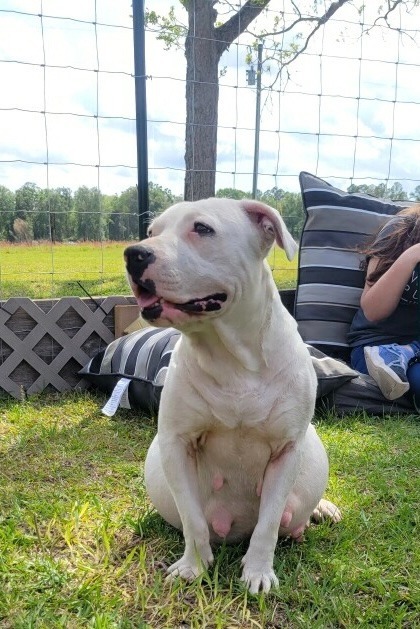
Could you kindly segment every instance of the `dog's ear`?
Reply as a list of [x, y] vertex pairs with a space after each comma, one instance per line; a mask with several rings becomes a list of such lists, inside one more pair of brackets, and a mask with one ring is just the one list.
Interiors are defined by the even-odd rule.
[[244, 199], [240, 202], [242, 207], [248, 214], [253, 221], [257, 223], [263, 234], [265, 240], [269, 246], [276, 240], [277, 244], [284, 249], [288, 260], [292, 260], [297, 252], [298, 246], [288, 230], [279, 212], [267, 205], [257, 201]]

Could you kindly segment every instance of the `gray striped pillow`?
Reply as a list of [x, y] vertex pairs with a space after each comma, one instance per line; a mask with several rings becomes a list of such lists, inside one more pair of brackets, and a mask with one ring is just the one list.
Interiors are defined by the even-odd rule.
[[[181, 333], [173, 328], [164, 329], [149, 327], [116, 339], [94, 357], [79, 373], [99, 389], [111, 395], [113, 402], [111, 414], [114, 414], [119, 407], [125, 408], [140, 409], [149, 414], [157, 414], [160, 399], [173, 349]], [[332, 358], [313, 348], [308, 346], [308, 350], [311, 355], [318, 381], [317, 397], [324, 396], [359, 374], [343, 363]]]
[[332, 356], [346, 360], [350, 357], [347, 336], [350, 324], [359, 305], [360, 297], [364, 284], [364, 274], [359, 268], [362, 257], [356, 249], [375, 233], [393, 214], [412, 204], [408, 201], [396, 202], [377, 198], [363, 194], [350, 194], [334, 187], [325, 181], [306, 172], [301, 172], [299, 177], [306, 218], [301, 237], [299, 256], [298, 275], [294, 314], [299, 326], [299, 331], [305, 342]]
[[99, 389], [112, 395], [122, 378], [130, 380], [130, 383], [118, 400], [118, 406], [125, 408], [138, 408], [146, 412], [153, 414], [157, 412], [160, 400], [160, 396], [173, 349], [181, 333], [173, 328], [162, 329], [153, 327], [148, 327], [116, 339], [92, 358], [89, 362], [79, 373]]

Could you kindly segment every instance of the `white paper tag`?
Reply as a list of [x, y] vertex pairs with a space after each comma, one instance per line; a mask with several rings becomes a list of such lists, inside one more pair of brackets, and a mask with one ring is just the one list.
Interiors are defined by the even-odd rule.
[[122, 397], [130, 384], [131, 380], [127, 378], [121, 378], [117, 383], [109, 399], [106, 403], [102, 409], [102, 413], [107, 416], [111, 417], [115, 414], [118, 409]]

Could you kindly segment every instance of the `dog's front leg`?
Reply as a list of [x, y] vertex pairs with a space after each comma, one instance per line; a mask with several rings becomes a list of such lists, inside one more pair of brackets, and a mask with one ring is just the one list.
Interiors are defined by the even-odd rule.
[[265, 471], [262, 487], [258, 521], [250, 540], [249, 548], [242, 561], [243, 567], [242, 579], [246, 584], [253, 595], [261, 589], [265, 592], [269, 591], [272, 586], [278, 586], [278, 580], [273, 569], [273, 561], [281, 518], [285, 507], [287, 498], [295, 482], [299, 470], [300, 452], [296, 443], [289, 443], [282, 450], [278, 456], [270, 460]]
[[195, 459], [187, 442], [179, 435], [159, 436], [159, 442], [164, 472], [171, 492], [175, 501], [182, 524], [185, 546], [183, 557], [168, 568], [169, 578], [177, 576], [192, 580], [204, 571], [214, 560], [209, 541], [209, 529], [201, 505]]

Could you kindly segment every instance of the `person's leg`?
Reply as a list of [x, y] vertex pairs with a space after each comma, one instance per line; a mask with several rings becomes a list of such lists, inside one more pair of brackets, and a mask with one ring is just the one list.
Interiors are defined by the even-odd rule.
[[420, 361], [416, 361], [409, 364], [407, 371], [407, 376], [410, 387], [410, 395], [412, 394], [415, 407], [418, 411], [420, 408]]
[[417, 348], [410, 345], [386, 344], [387, 345], [369, 346], [364, 347], [364, 351], [368, 372], [375, 380], [382, 393], [387, 399], [392, 400], [396, 399], [407, 393], [410, 387], [407, 377], [407, 371], [410, 360], [414, 357], [417, 352]]
[[364, 346], [357, 346], [352, 349], [350, 361], [351, 367], [359, 372], [364, 374], [368, 374], [368, 371], [364, 354]]

